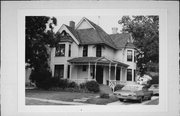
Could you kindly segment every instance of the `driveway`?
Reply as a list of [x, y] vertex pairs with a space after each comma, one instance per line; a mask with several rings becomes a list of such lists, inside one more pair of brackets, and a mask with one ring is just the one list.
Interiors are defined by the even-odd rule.
[[[120, 102], [122, 101], [117, 101], [112, 103], [106, 104], [109, 105], [147, 105], [145, 104], [153, 105], [157, 105], [157, 100], [158, 102], [159, 97], [158, 96], [154, 96], [150, 99], [152, 100], [146, 100], [141, 103], [139, 103], [135, 101], [126, 101]], [[153, 102], [152, 104], [149, 103]], [[154, 103], [155, 100], [156, 102]]]

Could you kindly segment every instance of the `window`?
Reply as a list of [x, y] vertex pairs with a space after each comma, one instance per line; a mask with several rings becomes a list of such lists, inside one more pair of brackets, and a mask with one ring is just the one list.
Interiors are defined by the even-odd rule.
[[83, 47], [83, 57], [86, 57], [88, 53], [88, 47], [89, 46], [85, 45]]
[[134, 70], [134, 81], [136, 81], [136, 70]]
[[70, 77], [70, 65], [68, 65], [67, 76], [68, 80]]
[[71, 57], [71, 45], [69, 45], [69, 52], [68, 56]]
[[136, 62], [136, 51], [134, 51], [134, 62]]
[[96, 57], [101, 57], [102, 54], [102, 50], [101, 45], [97, 45], [96, 48]]
[[55, 65], [54, 77], [63, 78], [64, 74], [64, 65]]
[[56, 48], [55, 56], [65, 56], [65, 44], [59, 44]]
[[127, 81], [132, 81], [132, 69], [127, 69]]
[[132, 50], [127, 50], [127, 61], [132, 61]]
[[86, 65], [83, 65], [82, 70], [82, 71], [86, 71], [87, 70]]
[[118, 80], [120, 80], [120, 75], [121, 71], [120, 67], [117, 67], [116, 74], [116, 80], [120, 81]]

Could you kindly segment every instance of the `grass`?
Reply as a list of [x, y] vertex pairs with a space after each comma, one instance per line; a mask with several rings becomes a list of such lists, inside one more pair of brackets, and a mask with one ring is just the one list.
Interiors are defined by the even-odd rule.
[[158, 105], [159, 103], [159, 99], [155, 99], [157, 100], [152, 100], [152, 101], [147, 103], [146, 105]]
[[37, 100], [27, 100], [26, 98], [26, 105], [69, 105], [67, 104], [63, 104], [55, 103], [45, 102]]
[[89, 99], [84, 103], [96, 104], [101, 105], [105, 105], [112, 102], [118, 101], [118, 98], [114, 96], [110, 96], [109, 98], [93, 98]]
[[68, 101], [72, 102], [74, 98], [75, 99], [88, 98], [95, 98], [93, 97], [98, 96], [98, 94], [92, 93], [83, 93], [73, 92], [69, 92], [53, 91], [37, 90], [26, 90], [26, 97], [39, 98], [44, 99], [59, 100], [64, 101]]

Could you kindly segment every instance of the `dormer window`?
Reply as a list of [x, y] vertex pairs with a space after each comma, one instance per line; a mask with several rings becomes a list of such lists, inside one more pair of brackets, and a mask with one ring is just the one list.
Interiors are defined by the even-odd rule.
[[96, 48], [96, 57], [101, 57], [102, 53], [102, 49], [101, 45], [97, 45]]
[[133, 58], [133, 55], [132, 50], [127, 50], [127, 61], [128, 61], [132, 62]]
[[60, 44], [56, 47], [55, 56], [65, 56], [65, 44]]
[[83, 57], [87, 57], [88, 53], [88, 45], [84, 45], [83, 48]]

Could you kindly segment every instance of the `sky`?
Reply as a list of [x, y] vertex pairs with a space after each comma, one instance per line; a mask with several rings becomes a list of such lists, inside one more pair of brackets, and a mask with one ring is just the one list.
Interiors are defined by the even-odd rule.
[[118, 22], [121, 18], [123, 16], [58, 16], [60, 17], [55, 16], [55, 17], [57, 20], [57, 25], [54, 29], [55, 32], [59, 30], [59, 29], [62, 25], [63, 24], [69, 25], [69, 21], [74, 21], [76, 26], [82, 18], [85, 17], [101, 27], [106, 33], [111, 34], [112, 34], [112, 29], [113, 27], [117, 27], [118, 29], [118, 33], [120, 33], [120, 31], [122, 28], [123, 27], [119, 24], [118, 23]]

